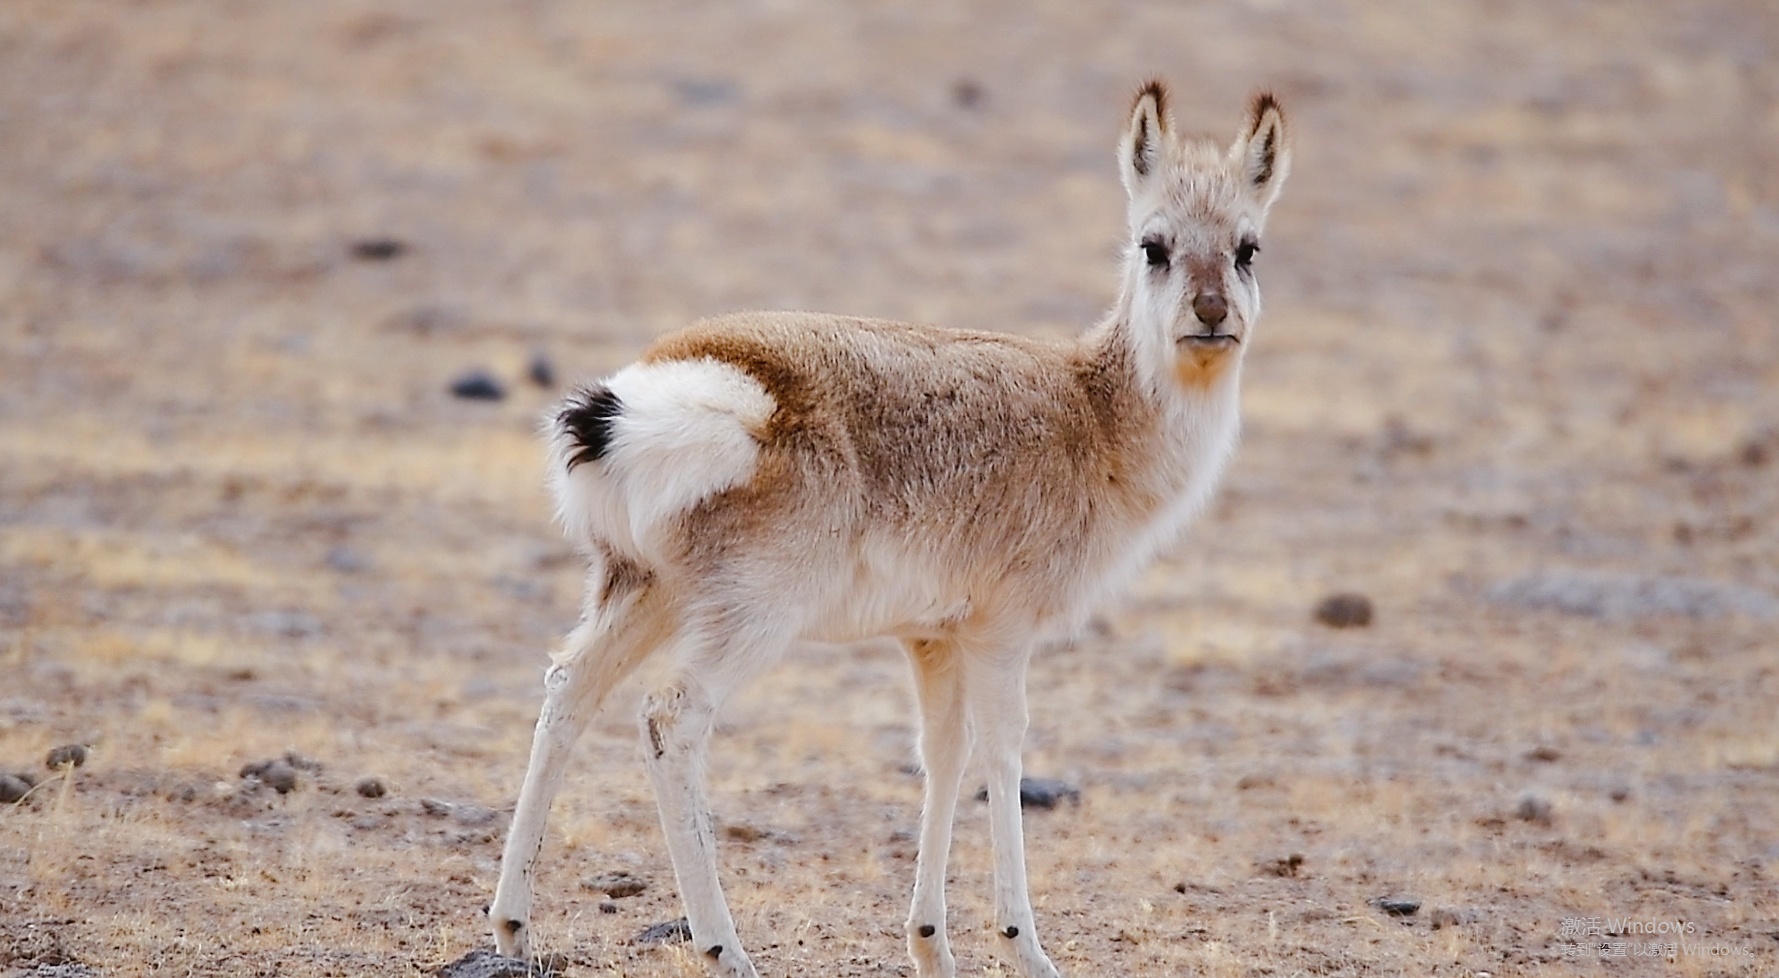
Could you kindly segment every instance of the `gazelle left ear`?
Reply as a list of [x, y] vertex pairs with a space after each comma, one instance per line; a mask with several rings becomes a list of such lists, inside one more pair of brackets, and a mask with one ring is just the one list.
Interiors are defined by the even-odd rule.
[[1261, 213], [1265, 213], [1276, 199], [1290, 168], [1290, 158], [1285, 118], [1279, 103], [1270, 92], [1260, 92], [1253, 98], [1250, 110], [1250, 120], [1243, 134], [1238, 136], [1230, 154], [1240, 161], [1245, 184], [1259, 202]]

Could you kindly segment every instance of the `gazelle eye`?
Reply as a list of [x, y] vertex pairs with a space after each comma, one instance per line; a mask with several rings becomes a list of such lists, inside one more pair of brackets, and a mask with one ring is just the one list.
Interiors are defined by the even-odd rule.
[[1167, 267], [1169, 260], [1169, 251], [1166, 245], [1158, 239], [1146, 239], [1141, 245], [1147, 264], [1153, 269]]
[[1260, 250], [1258, 243], [1251, 239], [1240, 242], [1235, 254], [1235, 265], [1238, 270], [1247, 271], [1250, 267], [1254, 257]]

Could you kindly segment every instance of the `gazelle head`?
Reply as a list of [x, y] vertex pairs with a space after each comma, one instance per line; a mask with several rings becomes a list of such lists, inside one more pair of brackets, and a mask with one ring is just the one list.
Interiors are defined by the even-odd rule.
[[1240, 360], [1261, 310], [1254, 269], [1266, 216], [1288, 174], [1290, 160], [1284, 116], [1278, 102], [1267, 92], [1254, 96], [1248, 121], [1231, 145], [1176, 133], [1169, 119], [1166, 88], [1154, 80], [1138, 91], [1119, 150], [1121, 177], [1129, 195], [1129, 241], [1126, 259], [1125, 285], [1132, 325], [1144, 344], [1171, 363], [1174, 380], [1191, 389], [1208, 387]]

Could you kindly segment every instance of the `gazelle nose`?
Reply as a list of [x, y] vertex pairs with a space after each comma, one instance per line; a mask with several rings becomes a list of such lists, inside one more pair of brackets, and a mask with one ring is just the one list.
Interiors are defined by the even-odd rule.
[[1227, 315], [1227, 302], [1220, 293], [1201, 293], [1193, 299], [1193, 310], [1197, 318], [1205, 325], [1215, 327], [1222, 323]]

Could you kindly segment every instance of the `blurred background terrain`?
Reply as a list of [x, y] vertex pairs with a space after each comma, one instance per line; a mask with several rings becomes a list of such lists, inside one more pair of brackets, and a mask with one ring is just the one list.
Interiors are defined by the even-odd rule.
[[[479, 945], [548, 651], [576, 617], [581, 571], [550, 523], [534, 424], [565, 383], [615, 369], [661, 332], [734, 308], [804, 308], [1059, 336], [1087, 327], [1110, 302], [1124, 216], [1112, 153], [1131, 91], [1151, 73], [1172, 81], [1178, 124], [1232, 138], [1254, 88], [1276, 89], [1295, 129], [1295, 166], [1257, 264], [1268, 308], [1247, 368], [1245, 443], [1213, 511], [1091, 634], [1037, 660], [1027, 772], [1065, 780], [1080, 796], [1026, 820], [1045, 943], [1067, 975], [1760, 975], [1779, 968], [1779, 324], [1779, 12], [1766, 0], [1128, 3], [682, 3], [10, 0], [0, 7], [0, 770], [24, 799], [0, 808], [0, 973], [266, 975], [425, 974]], [[919, 802], [900, 653], [872, 646], [798, 649], [729, 711], [711, 771], [726, 877], [744, 938], [770, 975], [905, 976], [901, 931]], [[571, 974], [693, 976], [694, 955], [632, 938], [680, 912], [633, 735], [634, 684], [596, 722], [551, 825], [536, 926]], [[954, 944], [969, 974], [993, 974], [983, 810], [961, 810], [952, 893]], [[1685, 921], [1693, 949], [1642, 957], [1575, 922]], [[47, 753], [86, 744], [84, 765], [46, 770]]]

